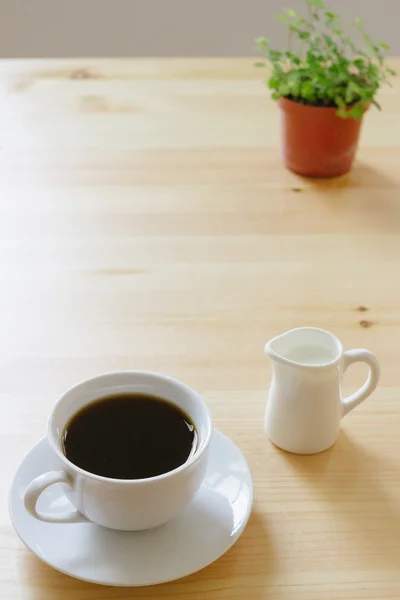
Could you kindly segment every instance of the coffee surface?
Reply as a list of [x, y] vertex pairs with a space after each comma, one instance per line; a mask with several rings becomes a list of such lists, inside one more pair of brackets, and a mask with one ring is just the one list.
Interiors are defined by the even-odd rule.
[[73, 463], [88, 472], [110, 478], [123, 479], [143, 479], [166, 473], [182, 465], [195, 449], [197, 438], [196, 430], [188, 417], [176, 406], [163, 398], [142, 394], [132, 394], [126, 393], [101, 398], [89, 404], [73, 415], [64, 430], [62, 439], [64, 454]]

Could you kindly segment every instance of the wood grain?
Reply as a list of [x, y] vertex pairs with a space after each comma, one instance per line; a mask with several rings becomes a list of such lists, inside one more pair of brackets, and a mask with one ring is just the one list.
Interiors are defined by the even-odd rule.
[[[400, 598], [400, 378], [398, 366], [400, 319], [400, 168], [400, 83], [381, 92], [384, 113], [368, 111], [356, 167], [350, 175], [331, 181], [306, 181], [282, 169], [279, 153], [279, 116], [249, 60], [103, 60], [99, 61], [5, 61], [0, 64], [0, 312], [1, 418], [0, 592], [8, 600], [72, 600], [188, 598], [195, 600], [318, 600]], [[247, 529], [235, 547], [209, 568], [176, 583], [140, 590], [109, 589], [78, 582], [48, 568], [26, 550], [9, 524], [6, 496], [14, 472], [27, 450], [45, 431], [46, 416], [60, 393], [75, 382], [105, 371], [127, 368], [154, 369], [182, 379], [202, 392], [211, 406], [216, 424], [240, 446], [252, 467], [255, 485], [255, 508]], [[267, 339], [301, 323], [325, 327], [337, 334], [346, 348], [366, 347], [378, 354], [382, 367], [382, 380], [376, 394], [344, 420], [340, 439], [332, 450], [315, 457], [294, 457], [272, 447], [261, 430], [271, 366], [262, 352]], [[346, 388], [358, 387], [366, 373], [354, 367], [345, 378]]]

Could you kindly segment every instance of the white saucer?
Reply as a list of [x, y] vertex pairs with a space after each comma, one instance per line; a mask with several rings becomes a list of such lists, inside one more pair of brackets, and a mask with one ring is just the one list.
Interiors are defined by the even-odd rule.
[[[68, 575], [94, 583], [117, 586], [145, 586], [174, 580], [196, 572], [216, 560], [234, 544], [244, 529], [250, 515], [253, 499], [253, 490], [251, 474], [243, 455], [233, 442], [219, 431], [215, 430], [205, 480], [195, 498], [181, 517], [158, 528], [141, 532], [121, 532], [104, 528], [90, 523], [64, 524], [43, 523], [30, 516], [24, 508], [23, 500], [24, 492], [32, 479], [52, 468], [50, 451], [47, 440], [43, 439], [32, 448], [19, 466], [11, 488], [9, 506], [11, 519], [16, 532], [29, 549], [47, 564]], [[39, 508], [43, 511], [64, 511], [69, 503], [62, 491], [60, 485], [56, 484], [45, 491], [39, 499]]]

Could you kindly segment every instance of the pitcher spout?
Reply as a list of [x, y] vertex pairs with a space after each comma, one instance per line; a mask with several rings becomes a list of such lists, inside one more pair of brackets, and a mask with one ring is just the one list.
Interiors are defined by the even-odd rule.
[[318, 328], [304, 327], [288, 331], [270, 340], [265, 347], [265, 353], [272, 361], [294, 366], [303, 367], [325, 367], [333, 365], [340, 360], [343, 350], [339, 341], [333, 334]]
[[279, 345], [280, 347], [279, 341], [286, 335], [285, 333], [275, 337], [267, 342], [265, 346], [265, 353], [270, 359], [274, 361], [279, 360], [286, 362], [286, 360], [279, 350]]

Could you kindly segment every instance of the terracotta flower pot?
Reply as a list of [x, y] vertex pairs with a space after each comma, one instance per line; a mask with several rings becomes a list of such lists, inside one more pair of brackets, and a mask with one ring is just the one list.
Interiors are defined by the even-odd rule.
[[297, 103], [282, 97], [279, 102], [282, 113], [282, 148], [284, 162], [287, 168], [299, 174], [312, 177], [331, 177], [347, 173], [350, 169], [356, 153], [362, 121], [351, 118], [343, 119], [336, 115], [336, 108], [314, 107]]

